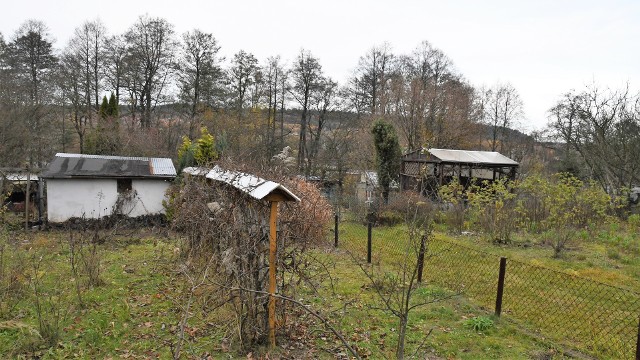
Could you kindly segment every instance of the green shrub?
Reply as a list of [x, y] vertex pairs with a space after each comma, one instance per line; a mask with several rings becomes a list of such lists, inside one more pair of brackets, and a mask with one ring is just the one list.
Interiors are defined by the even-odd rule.
[[607, 257], [610, 259], [615, 260], [619, 260], [621, 259], [621, 255], [620, 254], [617, 250], [610, 248], [608, 249], [607, 250]]
[[514, 184], [504, 179], [493, 182], [483, 181], [481, 184], [472, 186], [468, 189], [467, 194], [474, 220], [492, 241], [498, 243], [510, 243], [512, 239], [512, 235], [517, 229], [516, 202], [516, 195], [513, 190]]
[[627, 223], [632, 230], [640, 229], [640, 214], [633, 214], [629, 216], [627, 220]]
[[479, 316], [471, 318], [465, 321], [464, 324], [467, 328], [470, 328], [478, 332], [483, 332], [488, 330], [494, 327], [494, 322], [490, 317], [486, 316]]

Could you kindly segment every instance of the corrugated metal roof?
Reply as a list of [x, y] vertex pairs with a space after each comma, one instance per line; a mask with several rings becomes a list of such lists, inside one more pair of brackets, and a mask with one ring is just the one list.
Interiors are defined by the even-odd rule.
[[115, 160], [138, 160], [147, 161], [150, 159], [147, 157], [133, 157], [117, 156], [101, 155], [87, 154], [65, 153], [57, 153], [55, 157], [76, 158], [96, 159]]
[[447, 149], [431, 149], [427, 150], [430, 154], [444, 162], [465, 163], [498, 165], [515, 166], [519, 165], [517, 162], [497, 152], [483, 151], [455, 150]]
[[155, 175], [167, 175], [176, 176], [176, 170], [171, 159], [167, 158], [150, 158], [151, 168], [151, 173]]
[[202, 168], [189, 167], [183, 170], [185, 173], [197, 176], [204, 176], [209, 179], [222, 182], [232, 186], [256, 199], [261, 200], [276, 190], [280, 190], [291, 201], [301, 201], [298, 197], [281, 184], [266, 180], [253, 175], [234, 171], [225, 170], [216, 165], [214, 168], [207, 172]]
[[58, 153], [54, 158], [42, 175], [43, 178], [75, 178], [79, 177], [86, 178], [158, 178], [169, 179], [176, 176], [176, 171], [170, 158], [163, 158], [133, 157], [78, 154]]

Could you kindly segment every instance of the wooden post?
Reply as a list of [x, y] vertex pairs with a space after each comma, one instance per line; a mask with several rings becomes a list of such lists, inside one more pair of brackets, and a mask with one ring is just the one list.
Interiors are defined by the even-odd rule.
[[270, 204], [270, 221], [269, 219], [270, 232], [269, 241], [270, 239], [269, 266], [269, 291], [270, 295], [268, 307], [269, 313], [268, 315], [269, 319], [269, 344], [272, 349], [276, 347], [275, 334], [275, 305], [276, 301], [275, 297], [276, 289], [276, 247], [277, 243], [276, 239], [278, 202], [272, 201]]
[[422, 283], [423, 272], [424, 264], [425, 246], [426, 240], [426, 235], [422, 235], [421, 240], [418, 256], [418, 262], [417, 266], [418, 274], [417, 273], [418, 278], [417, 279], [418, 283]]
[[38, 189], [37, 193], [38, 205], [38, 216], [39, 228], [42, 229], [44, 209], [44, 201], [43, 197], [44, 189], [44, 184], [43, 179], [39, 177], [38, 180]]
[[367, 248], [367, 263], [371, 264], [372, 240], [372, 223], [370, 220], [368, 223], [368, 229]]
[[29, 209], [30, 201], [29, 203], [30, 197], [30, 171], [28, 167], [27, 169], [27, 177], [25, 197], [25, 230], [28, 230], [29, 216]]
[[497, 292], [495, 310], [495, 315], [499, 317], [501, 315], [502, 301], [503, 297], [504, 283], [506, 268], [506, 258], [502, 256], [500, 260], [499, 275]]
[[335, 216], [334, 235], [334, 245], [337, 249], [338, 246], [339, 238], [339, 216], [336, 212]]

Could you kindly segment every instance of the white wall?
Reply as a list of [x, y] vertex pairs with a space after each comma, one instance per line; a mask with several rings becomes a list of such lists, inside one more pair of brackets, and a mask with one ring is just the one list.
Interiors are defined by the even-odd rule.
[[[62, 222], [74, 217], [97, 218], [110, 215], [118, 198], [116, 179], [47, 179], [47, 199], [48, 221], [53, 222]], [[135, 195], [128, 204], [123, 207], [123, 213], [132, 217], [150, 214], [164, 213], [162, 202], [165, 198], [165, 192], [171, 183], [163, 180], [132, 180], [132, 189]]]
[[117, 184], [115, 180], [111, 179], [89, 179], [85, 180], [79, 179], [47, 179], [47, 206], [48, 220], [51, 222], [60, 222], [65, 221], [72, 217], [99, 218], [111, 214], [111, 209], [117, 198]]
[[161, 201], [166, 200], [165, 193], [170, 185], [170, 181], [158, 180], [148, 180], [133, 180], [132, 185], [132, 190], [136, 193], [136, 197], [133, 201], [133, 210], [127, 215], [134, 217], [151, 214], [165, 213], [165, 211]]

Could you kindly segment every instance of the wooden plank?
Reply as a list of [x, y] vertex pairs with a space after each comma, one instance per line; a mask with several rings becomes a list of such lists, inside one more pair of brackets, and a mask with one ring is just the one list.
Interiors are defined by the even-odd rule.
[[274, 191], [264, 197], [264, 199], [271, 202], [290, 201], [295, 201], [289, 197], [278, 191]]
[[276, 249], [277, 243], [276, 239], [277, 229], [277, 218], [278, 202], [273, 200], [270, 204], [270, 221], [269, 219], [270, 232], [269, 241], [270, 239], [269, 256], [269, 291], [270, 295], [268, 307], [269, 313], [268, 315], [269, 319], [269, 338], [270, 346], [272, 349], [276, 347], [275, 334], [275, 309], [276, 301], [275, 297], [276, 287]]

